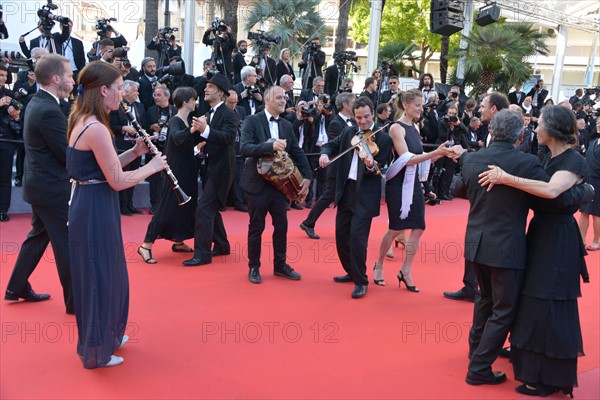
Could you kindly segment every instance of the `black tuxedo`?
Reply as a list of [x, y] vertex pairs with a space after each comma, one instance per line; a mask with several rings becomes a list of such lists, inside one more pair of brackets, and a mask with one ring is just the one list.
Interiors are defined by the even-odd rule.
[[247, 116], [253, 115], [250, 104], [251, 100], [255, 105], [255, 113], [257, 113], [261, 110], [263, 105], [263, 101], [259, 101], [255, 99], [253, 95], [250, 95], [243, 99], [241, 95], [246, 88], [243, 82], [241, 82], [233, 86], [233, 90], [234, 89], [238, 95], [238, 105], [242, 107], [245, 111]]
[[66, 167], [66, 156], [67, 142], [66, 138], [67, 120], [55, 98], [45, 90], [40, 90], [31, 99], [24, 120], [23, 137], [26, 151], [25, 168], [23, 183], [23, 197], [32, 207], [32, 228], [22, 246], [7, 288], [17, 293], [27, 293], [31, 288], [28, 280], [42, 257], [49, 243], [51, 241], [63, 290], [65, 303], [68, 310], [73, 308], [73, 298], [69, 257], [67, 220], [70, 185]]
[[[537, 109], [541, 109], [544, 105], [545, 100], [548, 94], [548, 90], [544, 89], [540, 89], [542, 90], [538, 93], [537, 102]], [[535, 91], [536, 93], [536, 88], [534, 87], [528, 92], [527, 96], [531, 96], [533, 102]]]
[[145, 110], [147, 110], [154, 105], [153, 92], [154, 86], [145, 74], [142, 73], [138, 80], [139, 86], [139, 97], [140, 101], [144, 106]]
[[196, 76], [193, 81], [192, 86], [196, 91], [198, 95], [198, 105], [195, 111], [196, 116], [204, 115], [210, 110], [210, 106], [204, 99], [204, 91], [206, 87], [208, 80], [203, 76]]
[[[55, 45], [56, 49], [56, 54], [63, 55], [62, 48], [62, 43], [68, 39], [70, 34], [68, 25], [61, 25], [61, 33], [56, 32], [51, 34], [51, 35], [54, 40]], [[42, 37], [41, 35], [30, 40], [28, 54], [30, 50], [40, 46], [40, 40]], [[50, 51], [49, 44], [45, 44], [44, 48]], [[29, 59], [32, 55], [23, 54], [27, 56]]]
[[206, 114], [208, 124], [210, 131], [207, 138], [201, 135], [201, 141], [207, 141], [204, 148], [205, 158], [205, 171], [203, 175], [203, 190], [196, 209], [194, 247], [194, 258], [198, 258], [204, 262], [212, 261], [211, 250], [214, 241], [214, 250], [221, 252], [230, 252], [230, 246], [220, 212], [220, 208], [226, 205], [227, 197], [232, 185], [236, 170], [236, 164], [235, 143], [239, 122], [237, 114], [223, 103], [215, 109], [214, 113], [210, 112]]
[[393, 95], [397, 95], [399, 93], [392, 93], [391, 90], [385, 90], [381, 95], [379, 100], [379, 104], [382, 104], [387, 103], [391, 100]]
[[62, 54], [66, 56], [65, 49], [70, 48], [72, 52], [73, 60], [76, 67], [73, 72], [80, 71], [84, 68], [86, 64], [84, 48], [82, 41], [76, 38], [69, 36], [65, 41], [61, 43], [61, 48]]
[[332, 96], [336, 95], [338, 89], [341, 85], [342, 81], [341, 76], [342, 76], [341, 72], [341, 68], [336, 64], [329, 66], [326, 70], [324, 79], [325, 81], [324, 92]]
[[[356, 285], [367, 285], [366, 265], [367, 247], [372, 218], [379, 215], [380, 208], [382, 177], [367, 170], [364, 162], [359, 157], [356, 180], [349, 179], [349, 174], [355, 151], [350, 151], [338, 159], [335, 197], [334, 201], [338, 208], [336, 216], [336, 245], [339, 258], [344, 269]], [[340, 135], [322, 147], [321, 153], [326, 154], [330, 157], [352, 147], [351, 140], [357, 132], [358, 127], [348, 127], [343, 130]], [[375, 159], [382, 167], [388, 160], [392, 142], [388, 135], [376, 135], [376, 142], [379, 148], [379, 152]]]
[[302, 89], [299, 97], [299, 101], [304, 101], [309, 102], [313, 101], [317, 99], [319, 95], [318, 95], [311, 89]]
[[[129, 120], [123, 111], [119, 108], [119, 110], [111, 111], [109, 115], [110, 127], [113, 132], [118, 153], [124, 152], [132, 148], [135, 143], [133, 140], [125, 140], [128, 135], [122, 131], [122, 128], [129, 125]], [[125, 209], [133, 207], [133, 198], [135, 186], [119, 191], [119, 198], [121, 209]], [[143, 105], [137, 101], [129, 105], [129, 107], [134, 109], [134, 115], [141, 125], [145, 119], [145, 111]], [[133, 171], [140, 167], [141, 158], [137, 158], [122, 169], [125, 171]]]
[[241, 78], [240, 73], [241, 73], [241, 69], [247, 65], [246, 60], [245, 62], [244, 54], [238, 51], [234, 57], [233, 58], [232, 62], [234, 75], [233, 76], [233, 83], [236, 84], [241, 82]]
[[523, 102], [526, 96], [525, 92], [519, 91], [514, 91], [508, 94], [508, 99], [511, 105], [512, 104], [516, 104], [520, 106]]
[[[288, 227], [287, 212], [288, 200], [285, 195], [277, 190], [258, 174], [257, 167], [257, 159], [260, 157], [273, 155], [273, 144], [267, 140], [271, 139], [269, 123], [264, 110], [254, 115], [247, 116], [242, 126], [241, 135], [241, 155], [246, 158], [244, 169], [240, 184], [247, 194], [250, 221], [248, 235], [248, 255], [250, 268], [259, 268], [262, 236], [265, 226], [266, 214], [270, 212], [274, 228], [273, 237], [274, 265], [275, 269], [281, 269], [286, 263], [287, 231]], [[281, 118], [279, 122], [279, 138], [287, 141], [286, 151], [292, 159], [305, 179], [312, 179], [312, 174], [308, 162], [293, 133], [292, 123]]]

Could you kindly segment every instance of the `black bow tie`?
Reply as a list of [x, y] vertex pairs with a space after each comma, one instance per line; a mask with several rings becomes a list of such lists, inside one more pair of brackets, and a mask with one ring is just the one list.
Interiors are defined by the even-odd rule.
[[215, 113], [215, 109], [213, 108], [211, 108], [210, 113], [210, 114]]
[[278, 123], [280, 122], [280, 118], [276, 118], [272, 116], [270, 117], [270, 121], [274, 121], [274, 122]]

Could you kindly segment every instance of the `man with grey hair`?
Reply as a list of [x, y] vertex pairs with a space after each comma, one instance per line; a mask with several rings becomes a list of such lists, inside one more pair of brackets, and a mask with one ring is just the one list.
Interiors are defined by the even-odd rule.
[[[464, 259], [472, 262], [477, 276], [480, 290], [476, 295], [473, 322], [469, 337], [469, 363], [466, 381], [469, 385], [498, 384], [506, 380], [505, 372], [493, 372], [491, 367], [501, 350], [513, 322], [525, 270], [526, 242], [525, 234], [527, 218], [532, 197], [527, 193], [506, 185], [496, 186], [491, 191], [479, 184], [479, 174], [487, 170], [489, 165], [496, 165], [510, 174], [535, 180], [548, 181], [548, 177], [536, 156], [519, 152], [518, 147], [523, 137], [523, 116], [511, 110], [502, 110], [493, 117], [490, 124], [491, 144], [477, 152], [463, 153], [460, 159], [462, 170], [463, 191], [470, 203], [470, 207], [465, 238]], [[571, 192], [554, 200], [561, 204], [575, 201]], [[465, 152], [459, 145], [452, 149], [459, 153]]]
[[284, 89], [286, 98], [286, 106], [285, 115], [291, 115], [295, 113], [294, 100], [293, 89], [294, 83], [293, 78], [289, 75], [285, 74], [280, 77], [280, 86]]
[[299, 99], [308, 102], [310, 106], [313, 104], [317, 104], [319, 96], [324, 92], [325, 81], [321, 76], [316, 76], [313, 81], [312, 88], [302, 89]]
[[[316, 202], [305, 220], [300, 224], [300, 228], [312, 239], [318, 239], [321, 237], [315, 233], [314, 228], [317, 220], [327, 207], [334, 201], [335, 197], [336, 186], [337, 164], [328, 165], [326, 171], [326, 176], [325, 187], [321, 195]], [[330, 121], [327, 132], [329, 141], [335, 139], [345, 128], [356, 124], [353, 118], [352, 107], [356, 98], [353, 93], [344, 92], [338, 95], [336, 99], [336, 106], [340, 112]]]
[[257, 77], [256, 69], [251, 66], [246, 66], [241, 69], [240, 75], [242, 80], [243, 81], [233, 86], [233, 88], [238, 95], [239, 105], [245, 109], [247, 116], [253, 115], [261, 110], [263, 106], [263, 97], [260, 90], [256, 85]]
[[[135, 143], [134, 138], [137, 132], [121, 108], [109, 113], [110, 127], [115, 137], [115, 141], [118, 153], [120, 154], [128, 150], [133, 147]], [[122, 100], [127, 104], [129, 110], [138, 121], [144, 121], [145, 113], [144, 107], [141, 103], [137, 101], [139, 93], [139, 83], [131, 80], [125, 80], [123, 84], [123, 90], [125, 93]], [[130, 216], [134, 214], [141, 214], [142, 212], [133, 206], [133, 198], [135, 185], [131, 188], [119, 191], [120, 211], [122, 215]], [[128, 165], [122, 169], [125, 171], [131, 171], [139, 168], [141, 159], [137, 158]]]

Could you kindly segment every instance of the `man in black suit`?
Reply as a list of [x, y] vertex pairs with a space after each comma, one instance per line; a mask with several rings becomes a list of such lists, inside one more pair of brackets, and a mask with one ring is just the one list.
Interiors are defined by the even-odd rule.
[[49, 299], [49, 294], [35, 294], [28, 280], [51, 241], [63, 291], [67, 314], [74, 314], [73, 297], [69, 259], [67, 222], [70, 187], [66, 169], [66, 156], [67, 142], [66, 138], [67, 120], [59, 105], [59, 99], [66, 97], [72, 90], [74, 83], [69, 60], [56, 54], [50, 54], [39, 60], [36, 66], [36, 78], [42, 87], [30, 101], [24, 123], [24, 138], [26, 153], [23, 193], [24, 199], [32, 205], [32, 228], [22, 246], [6, 291], [5, 300], [17, 300], [21, 298], [27, 301], [41, 301]]
[[238, 93], [239, 105], [244, 108], [247, 116], [253, 115], [258, 112], [259, 112], [263, 105], [263, 96], [260, 91], [260, 89], [256, 86], [257, 78], [256, 68], [249, 66], [245, 66], [241, 72], [241, 77], [242, 81], [238, 84], [234, 85], [233, 89]]
[[236, 91], [230, 88], [229, 95], [225, 102], [226, 106], [235, 112], [238, 118], [239, 122], [236, 134], [235, 144], [236, 162], [236, 171], [233, 184], [229, 194], [229, 203], [233, 204], [235, 210], [243, 212], [249, 211], [245, 204], [244, 196], [244, 192], [239, 183], [242, 174], [244, 159], [240, 155], [240, 133], [241, 126], [246, 117], [245, 111], [242, 107], [238, 106], [238, 96]]
[[342, 81], [343, 71], [344, 65], [336, 62], [332, 65], [326, 68], [324, 80], [325, 81], [324, 90], [328, 95], [333, 96], [337, 93], [338, 88], [342, 86]]
[[91, 48], [87, 55], [89, 62], [99, 60], [102, 56], [100, 46], [101, 40], [109, 39], [112, 41], [114, 48], [123, 47], [127, 46], [127, 40], [119, 32], [115, 31], [111, 25], [106, 25], [106, 31], [99, 34], [99, 40], [93, 43]]
[[70, 60], [75, 82], [77, 82], [78, 74], [84, 67], [86, 65], [84, 48], [82, 41], [78, 39], [71, 36], [73, 26], [73, 22], [69, 20], [68, 27], [69, 35], [61, 44], [62, 50], [61, 54]]
[[[45, 36], [44, 29], [42, 25], [38, 28], [41, 34], [41, 35], [30, 40], [29, 46], [29, 50], [38, 47], [43, 48], [47, 50], [52, 53], [56, 53], [62, 55], [63, 51], [62, 43], [68, 40], [70, 33], [70, 29], [68, 24], [60, 24], [61, 33], [56, 32], [51, 34], [51, 40]], [[20, 41], [20, 45], [24, 55], [29, 58], [30, 56], [29, 52], [23, 42]], [[52, 48], [52, 40], [54, 43], [54, 48]]]
[[141, 63], [141, 75], [138, 81], [140, 85], [139, 88], [139, 97], [140, 101], [144, 106], [145, 110], [147, 110], [154, 105], [153, 94], [155, 86], [158, 80], [156, 76], [156, 61], [151, 57], [145, 57]]
[[269, 56], [271, 47], [268, 43], [263, 45], [262, 46], [262, 50], [259, 46], [257, 50], [258, 54], [253, 57], [250, 65], [262, 71], [262, 76], [267, 84], [267, 86], [271, 86], [277, 82], [277, 65], [275, 61]]
[[[120, 154], [130, 149], [134, 146], [137, 132], [121, 108], [109, 113], [110, 127], [114, 135], [118, 153]], [[137, 102], [139, 83], [134, 81], [126, 80], [123, 84], [123, 88], [124, 94], [123, 99], [129, 107], [129, 110], [138, 121], [144, 121], [145, 117], [143, 104]], [[119, 191], [120, 211], [122, 215], [130, 216], [134, 214], [140, 214], [143, 212], [134, 207], [133, 202], [133, 198], [135, 186]], [[132, 171], [140, 167], [141, 158], [137, 158], [122, 169], [125, 171]]]
[[569, 98], [569, 102], [572, 106], [576, 106], [574, 105], [579, 102], [583, 103], [584, 92], [583, 89], [579, 88], [577, 88], [575, 94]]
[[168, 38], [165, 38], [165, 34], [159, 30], [156, 36], [148, 43], [147, 48], [149, 50], [156, 50], [158, 53], [158, 67], [161, 68], [165, 66], [169, 65], [170, 61], [173, 57], [181, 57], [182, 52], [182, 48], [179, 46], [177, 46], [175, 35], [172, 33], [170, 33]]
[[[347, 275], [333, 277], [335, 282], [354, 282], [355, 287], [352, 293], [352, 298], [360, 298], [366, 296], [368, 281], [366, 273], [366, 262], [368, 239], [373, 217], [379, 216], [382, 183], [380, 174], [376, 173], [376, 163], [383, 165], [387, 162], [391, 147], [391, 140], [388, 135], [376, 135], [376, 143], [379, 148], [379, 152], [375, 158], [366, 157], [363, 161], [355, 150], [350, 151], [336, 161], [337, 165], [337, 176], [335, 198], [335, 203], [338, 207], [336, 217], [336, 245], [339, 259]], [[374, 105], [368, 98], [359, 97], [352, 106], [353, 114], [358, 126], [345, 128], [338, 137], [323, 146], [319, 163], [322, 168], [328, 167], [331, 156], [352, 147], [351, 140], [357, 133], [357, 128], [361, 130], [374, 129]]]
[[295, 115], [296, 110], [294, 102], [294, 96], [293, 91], [294, 81], [290, 75], [285, 74], [280, 77], [280, 86], [284, 89], [285, 93], [286, 101], [285, 111], [282, 117], [287, 117], [293, 119], [294, 113]]
[[534, 87], [529, 91], [527, 95], [532, 97], [532, 105], [534, 109], [539, 110], [543, 107], [546, 98], [549, 92], [544, 88], [544, 80], [540, 79]]
[[301, 100], [306, 101], [309, 105], [316, 104], [318, 100], [319, 95], [323, 94], [325, 85], [324, 79], [321, 77], [314, 77], [313, 84], [311, 88], [303, 89], [300, 94], [299, 101]]
[[311, 42], [303, 53], [302, 57], [298, 64], [299, 68], [303, 70], [302, 79], [302, 83], [303, 89], [308, 89], [312, 88], [314, 77], [322, 77], [322, 69], [325, 64], [325, 54], [321, 49], [320, 38], [316, 37], [310, 40]]
[[247, 45], [248, 47], [247, 41], [243, 40], [237, 41], [237, 52], [233, 58], [232, 62], [234, 75], [233, 76], [233, 83], [237, 84], [241, 82], [241, 78], [240, 74], [243, 67], [247, 66], [244, 56], [247, 52]]
[[202, 194], [198, 201], [195, 217], [194, 257], [182, 263], [186, 266], [197, 266], [211, 263], [213, 256], [230, 255], [230, 245], [219, 209], [226, 206], [227, 197], [234, 179], [236, 169], [235, 160], [235, 139], [239, 123], [237, 114], [224, 104], [224, 98], [229, 95], [230, 82], [222, 73], [216, 73], [207, 84], [204, 95], [206, 101], [212, 107], [207, 116], [193, 117], [193, 125], [206, 143], [204, 147], [205, 161], [205, 168]]
[[511, 104], [515, 104], [519, 106], [521, 106], [526, 96], [526, 95], [521, 89], [521, 85], [517, 84], [514, 91], [509, 93], [508, 95], [508, 99], [510, 103]]
[[[465, 259], [473, 262], [481, 291], [476, 295], [473, 323], [469, 336], [469, 363], [466, 381], [469, 385], [498, 384], [507, 380], [504, 372], [493, 372], [491, 367], [501, 350], [513, 322], [524, 276], [526, 260], [526, 224], [532, 196], [523, 191], [505, 185], [495, 186], [490, 190], [479, 183], [479, 174], [488, 170], [488, 166], [493, 164], [516, 176], [535, 180], [548, 181], [548, 177], [536, 156], [517, 151], [523, 136], [524, 121], [520, 114], [510, 110], [503, 110], [494, 115], [489, 127], [493, 138], [489, 146], [477, 152], [464, 153], [460, 160], [462, 170], [463, 192], [469, 200], [470, 208], [465, 238]], [[582, 201], [576, 199], [579, 186], [551, 201], [563, 205]], [[455, 146], [454, 151], [463, 152]]]
[[265, 226], [265, 220], [268, 212], [271, 216], [274, 229], [273, 235], [274, 269], [274, 275], [298, 281], [302, 277], [286, 263], [287, 233], [288, 226], [287, 215], [288, 198], [257, 173], [257, 158], [273, 156], [275, 151], [286, 151], [297, 166], [303, 178], [299, 195], [307, 194], [312, 175], [307, 159], [292, 132], [292, 123], [277, 117], [284, 111], [286, 102], [284, 90], [278, 86], [272, 86], [266, 90], [265, 97], [266, 101], [265, 110], [247, 117], [242, 127], [241, 142], [241, 155], [247, 157], [242, 178], [240, 183], [247, 195], [250, 220], [248, 234], [249, 281], [258, 284], [262, 281], [259, 271], [262, 236]]
[[[391, 106], [394, 111], [395, 109], [393, 103], [397, 97], [399, 93], [399, 80], [397, 76], [391, 76], [389, 79], [389, 83], [390, 89], [383, 92], [379, 100], [379, 104], [387, 103]], [[394, 113], [392, 110], [392, 116]]]
[[[326, 174], [325, 187], [321, 195], [316, 202], [305, 220], [300, 224], [300, 228], [312, 239], [318, 239], [321, 237], [315, 233], [314, 229], [316, 222], [325, 209], [335, 200], [337, 164], [335, 163], [326, 167]], [[337, 115], [331, 119], [327, 131], [329, 141], [333, 140], [347, 127], [355, 125], [352, 108], [356, 97], [351, 93], [340, 93], [336, 99], [336, 105], [339, 111]]]

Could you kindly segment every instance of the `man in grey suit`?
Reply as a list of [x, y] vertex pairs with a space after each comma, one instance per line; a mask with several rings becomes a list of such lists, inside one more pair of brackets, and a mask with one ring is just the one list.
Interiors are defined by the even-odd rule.
[[42, 301], [50, 298], [49, 294], [36, 294], [28, 281], [44, 253], [49, 242], [51, 242], [63, 291], [67, 314], [74, 314], [73, 298], [69, 258], [67, 221], [70, 186], [66, 168], [66, 157], [67, 141], [66, 137], [67, 123], [66, 117], [60, 107], [60, 100], [68, 96], [74, 87], [73, 75], [69, 59], [55, 54], [49, 54], [38, 61], [35, 70], [36, 78], [40, 85], [40, 90], [34, 95], [29, 103], [24, 122], [23, 136], [26, 152], [23, 191], [24, 199], [32, 205], [32, 228], [22, 246], [6, 291], [5, 300], [17, 300], [21, 298], [27, 301]]
[[288, 228], [287, 213], [288, 199], [283, 193], [279, 191], [258, 174], [257, 167], [257, 158], [273, 156], [276, 151], [286, 151], [294, 162], [303, 177], [301, 185], [300, 195], [307, 195], [312, 173], [306, 157], [293, 133], [292, 123], [278, 117], [284, 112], [286, 104], [285, 91], [279, 86], [272, 86], [265, 91], [265, 110], [253, 115], [246, 117], [241, 132], [241, 156], [247, 157], [240, 183], [247, 195], [250, 220], [248, 234], [249, 281], [256, 284], [262, 281], [259, 271], [262, 235], [265, 227], [265, 220], [267, 212], [271, 215], [274, 228], [273, 236], [274, 268], [274, 275], [293, 280], [300, 280], [301, 276], [286, 263], [287, 233]]

